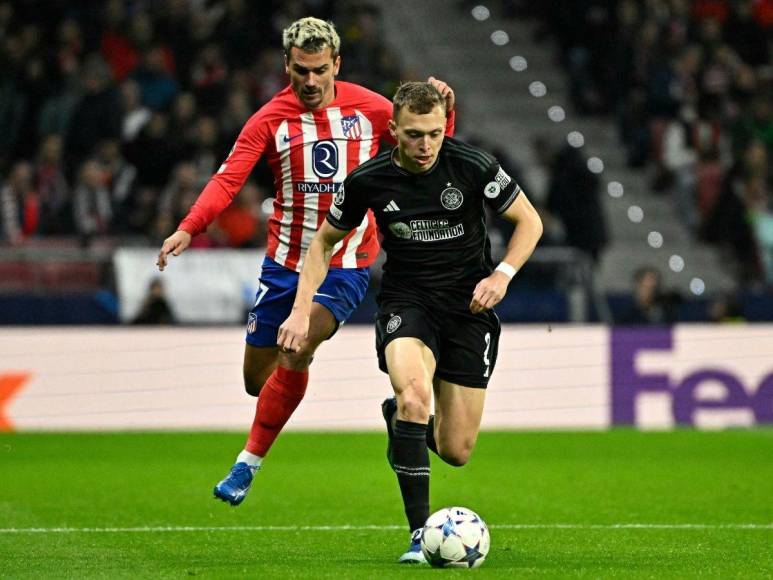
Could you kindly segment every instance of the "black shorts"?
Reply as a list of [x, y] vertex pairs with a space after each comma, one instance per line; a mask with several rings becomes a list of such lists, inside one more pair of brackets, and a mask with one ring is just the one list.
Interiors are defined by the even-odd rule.
[[385, 353], [386, 347], [394, 339], [404, 337], [418, 338], [432, 351], [436, 361], [435, 377], [466, 387], [486, 388], [496, 363], [500, 330], [499, 319], [493, 311], [487, 311], [476, 315], [465, 309], [446, 310], [429, 304], [408, 304], [403, 300], [396, 302], [385, 300], [381, 303], [376, 322], [376, 346], [380, 369], [388, 374]]

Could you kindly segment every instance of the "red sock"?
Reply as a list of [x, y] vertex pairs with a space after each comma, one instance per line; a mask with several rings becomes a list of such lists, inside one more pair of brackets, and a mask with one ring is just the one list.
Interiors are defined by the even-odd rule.
[[303, 399], [308, 381], [308, 371], [296, 371], [278, 366], [266, 382], [259, 395], [256, 408], [256, 413], [245, 448], [249, 452], [264, 458], [287, 421]]

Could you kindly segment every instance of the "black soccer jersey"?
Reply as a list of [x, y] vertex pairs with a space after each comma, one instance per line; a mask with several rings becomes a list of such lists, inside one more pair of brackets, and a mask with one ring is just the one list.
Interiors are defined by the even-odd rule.
[[484, 202], [498, 213], [504, 212], [519, 194], [520, 188], [500, 166], [495, 158], [479, 149], [446, 136], [434, 167], [424, 173], [413, 174], [399, 167], [394, 161], [395, 150], [383, 153], [363, 164], [348, 175], [327, 216], [329, 223], [338, 229], [351, 230], [360, 224], [368, 209], [372, 209], [383, 238], [383, 247], [387, 255], [381, 289], [408, 287], [441, 291], [450, 289], [468, 294], [480, 280], [492, 273], [493, 267], [485, 223]]

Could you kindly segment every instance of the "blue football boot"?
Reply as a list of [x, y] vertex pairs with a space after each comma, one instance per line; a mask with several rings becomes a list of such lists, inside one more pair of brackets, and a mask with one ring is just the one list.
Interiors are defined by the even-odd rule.
[[237, 462], [231, 469], [228, 475], [214, 487], [214, 496], [219, 499], [232, 505], [237, 506], [243, 502], [253, 482], [254, 473], [258, 469], [243, 462]]
[[426, 563], [425, 557], [421, 549], [421, 543], [422, 529], [418, 528], [412, 533], [409, 547], [407, 551], [398, 558], [398, 563], [405, 564], [419, 564]]

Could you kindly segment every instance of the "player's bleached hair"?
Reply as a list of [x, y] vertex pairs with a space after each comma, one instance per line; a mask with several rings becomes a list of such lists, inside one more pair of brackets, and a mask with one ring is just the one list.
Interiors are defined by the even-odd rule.
[[446, 106], [445, 99], [438, 89], [430, 83], [426, 82], [410, 81], [401, 84], [393, 98], [393, 119], [397, 119], [400, 111], [405, 107], [411, 112], [417, 114], [426, 114], [431, 112], [435, 107], [440, 106], [445, 110]]
[[333, 58], [338, 56], [340, 49], [340, 38], [332, 22], [328, 22], [312, 17], [306, 17], [295, 21], [283, 31], [283, 47], [285, 54], [288, 58], [292, 47], [298, 48], [306, 52], [317, 53], [330, 46]]

